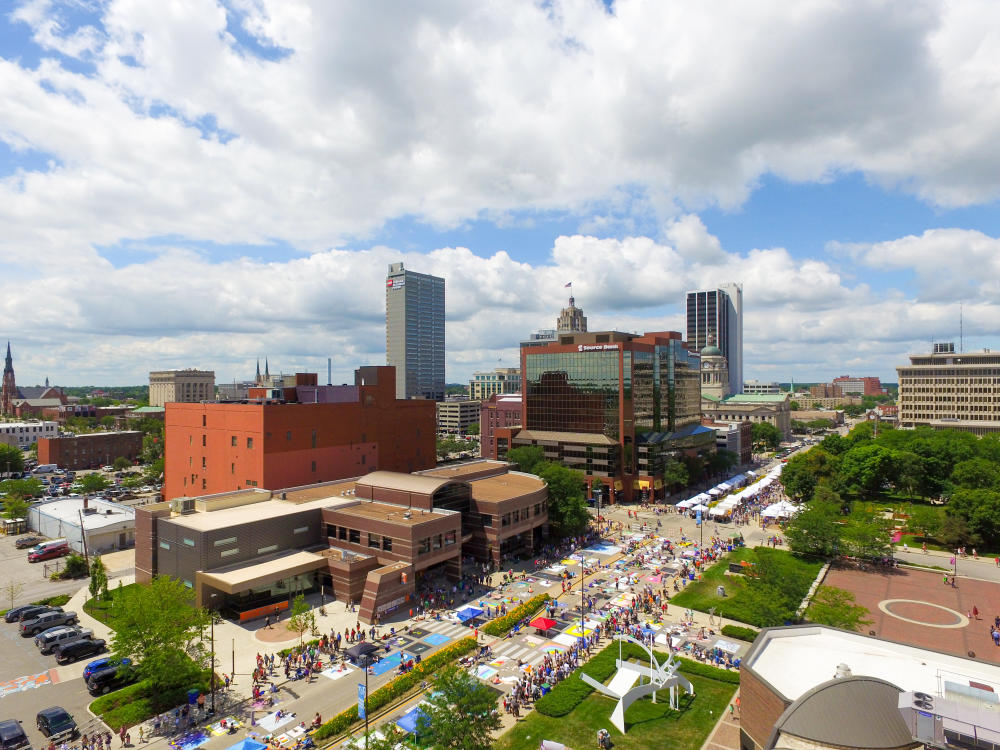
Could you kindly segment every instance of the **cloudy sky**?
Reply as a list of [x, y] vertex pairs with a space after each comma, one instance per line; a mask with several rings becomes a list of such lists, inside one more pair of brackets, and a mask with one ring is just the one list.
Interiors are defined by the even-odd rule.
[[1000, 347], [1000, 95], [1000, 5], [993, 0], [948, 2], [557, 0], [542, 2], [334, 2], [330, 0], [18, 0], [0, 5], [0, 340], [10, 337], [20, 384], [137, 384], [154, 368], [214, 368], [219, 382], [251, 376], [257, 357], [268, 357], [274, 371], [323, 371], [333, 356], [335, 382], [347, 381], [356, 365], [384, 363], [384, 277], [390, 261], [447, 278], [447, 380], [463, 381], [476, 369], [515, 365], [517, 341], [534, 329], [552, 327], [569, 282], [593, 329], [684, 330], [684, 292], [736, 280], [744, 284], [746, 375], [758, 379], [824, 380], [846, 373], [896, 380], [894, 367], [935, 340], [958, 340], [960, 303], [964, 304], [964, 348]]

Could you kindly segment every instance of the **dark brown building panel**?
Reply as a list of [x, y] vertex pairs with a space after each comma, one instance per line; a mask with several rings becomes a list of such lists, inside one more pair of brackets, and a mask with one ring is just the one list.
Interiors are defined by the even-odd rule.
[[123, 457], [134, 463], [142, 451], [143, 432], [135, 431], [126, 431], [46, 438], [39, 438], [38, 443], [38, 461], [42, 464], [55, 464], [62, 468], [71, 470], [96, 468], [113, 463], [117, 458]]

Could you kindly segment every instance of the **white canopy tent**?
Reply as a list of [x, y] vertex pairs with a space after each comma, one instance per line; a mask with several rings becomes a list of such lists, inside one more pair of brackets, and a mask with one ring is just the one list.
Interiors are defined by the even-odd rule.
[[696, 498], [692, 498], [685, 500], [681, 501], [676, 504], [676, 507], [686, 509], [690, 507], [698, 502]]
[[717, 496], [723, 494], [723, 491], [719, 489], [717, 487], [709, 490], [708, 489], [708, 494], [713, 496]]
[[780, 517], [784, 518], [789, 517], [798, 513], [799, 508], [787, 501], [781, 501], [765, 508], [761, 515], [769, 518], [776, 517]]
[[689, 509], [693, 512], [697, 512], [700, 511], [703, 513], [707, 510], [707, 506], [699, 504]]

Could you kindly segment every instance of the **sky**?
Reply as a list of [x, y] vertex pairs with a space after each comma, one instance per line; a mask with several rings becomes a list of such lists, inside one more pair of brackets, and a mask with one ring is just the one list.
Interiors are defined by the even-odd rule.
[[895, 368], [940, 340], [966, 349], [1000, 348], [1000, 96], [1000, 2], [976, 2], [610, 0], [351, 2], [288, 0], [16, 0], [0, 6], [0, 341], [10, 338], [18, 384], [119, 385], [147, 383], [149, 369], [213, 368], [220, 383], [250, 377], [265, 356], [273, 372], [325, 371], [331, 356], [335, 382], [352, 382], [356, 366], [385, 363], [385, 274], [391, 262], [447, 279], [447, 381], [465, 382], [474, 371], [518, 364], [517, 341], [552, 326], [571, 289], [592, 330], [684, 330], [685, 292], [734, 282], [744, 285], [744, 375], [759, 380], [827, 381], [842, 374], [896, 380]]

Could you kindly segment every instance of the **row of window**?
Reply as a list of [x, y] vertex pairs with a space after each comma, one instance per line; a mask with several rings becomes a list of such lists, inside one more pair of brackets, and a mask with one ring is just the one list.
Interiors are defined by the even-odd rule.
[[[509, 513], [504, 514], [501, 518], [501, 528], [516, 524], [522, 521], [530, 520], [532, 514], [536, 517], [541, 515], [547, 511], [547, 501], [536, 504], [532, 508], [516, 509]], [[484, 526], [492, 526], [492, 517], [484, 515]], [[489, 519], [489, 523], [486, 523], [486, 519]]]

